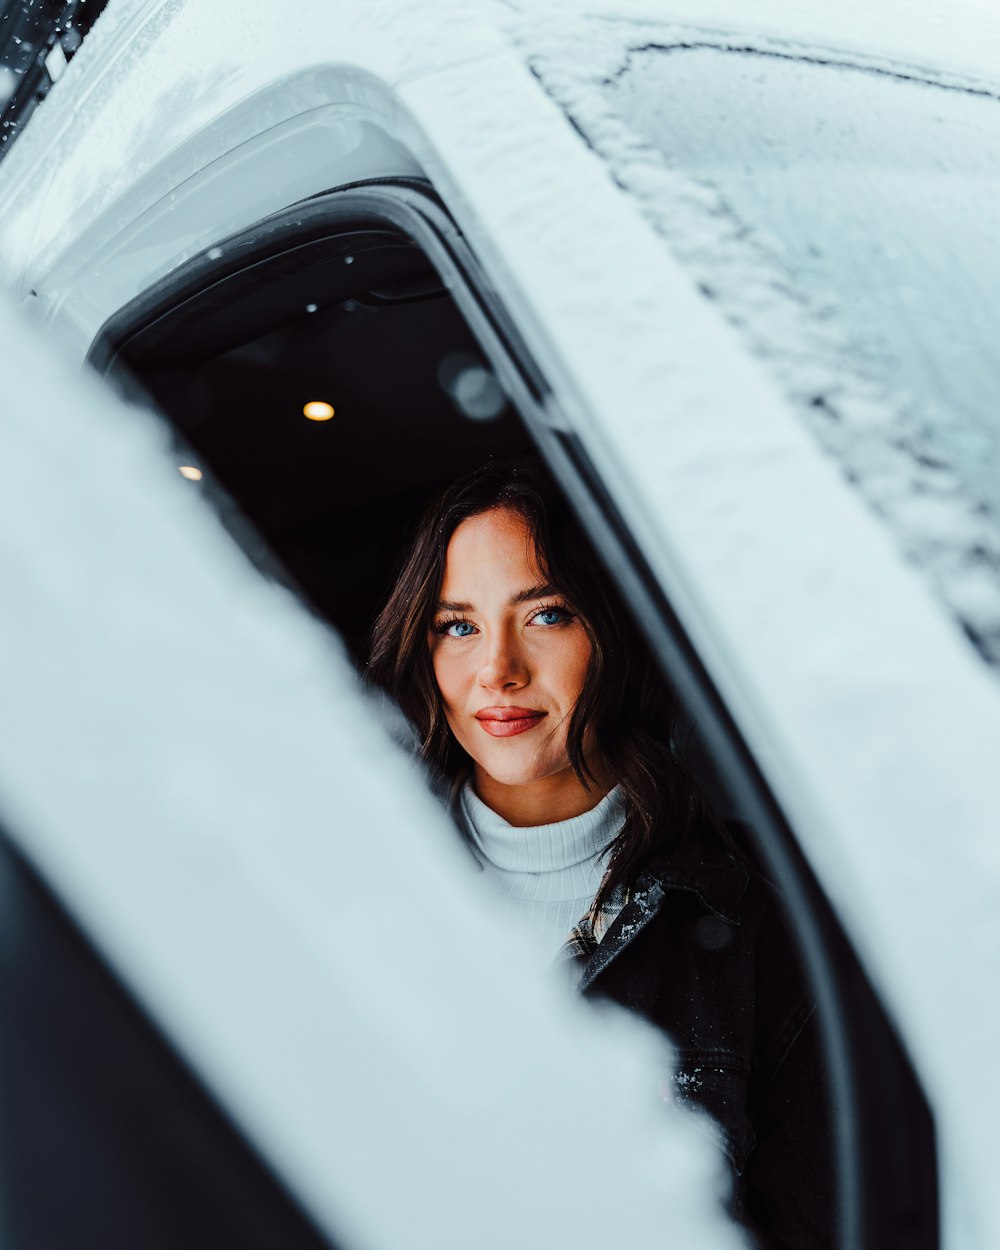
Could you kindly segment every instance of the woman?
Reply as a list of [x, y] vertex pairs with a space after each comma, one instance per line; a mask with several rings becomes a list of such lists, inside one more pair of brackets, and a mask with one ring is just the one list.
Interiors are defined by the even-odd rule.
[[812, 999], [803, 983], [773, 890], [739, 855], [676, 751], [673, 697], [570, 514], [539, 464], [488, 465], [451, 486], [429, 507], [374, 632], [369, 673], [399, 704], [420, 735], [420, 755], [452, 786], [458, 816], [489, 882], [516, 904], [517, 917], [549, 955], [572, 962], [582, 994], [611, 998], [662, 1027], [677, 1048], [677, 1070], [661, 1092], [671, 1100], [699, 1105], [715, 1119], [734, 1173], [732, 1211], [770, 1245], [799, 1249], [832, 1245], [828, 1136]]

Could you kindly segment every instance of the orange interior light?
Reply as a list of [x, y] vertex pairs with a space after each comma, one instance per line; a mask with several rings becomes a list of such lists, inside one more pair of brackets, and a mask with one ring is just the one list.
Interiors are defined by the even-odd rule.
[[303, 415], [310, 420], [319, 422], [331, 419], [335, 413], [334, 407], [328, 403], [323, 401], [310, 401], [303, 406]]

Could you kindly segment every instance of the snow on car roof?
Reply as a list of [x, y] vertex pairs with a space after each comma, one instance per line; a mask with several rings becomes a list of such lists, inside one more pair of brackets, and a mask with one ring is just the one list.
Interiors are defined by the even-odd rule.
[[[76, 240], [76, 223], [98, 216], [150, 171], [149, 200], [154, 203], [163, 190], [152, 166], [201, 127], [207, 147], [215, 137], [221, 151], [232, 136], [211, 133], [218, 118], [255, 91], [311, 68], [336, 66], [342, 79], [350, 66], [364, 66], [353, 92], [359, 104], [374, 81], [393, 86], [457, 61], [488, 55], [504, 43], [497, 24], [477, 19], [476, 10], [490, 9], [490, 0], [437, 0], [432, 14], [425, 5], [399, 0], [388, 6], [352, 6], [348, 15], [316, 2], [287, 7], [214, 0], [209, 4], [180, 0], [112, 0], [95, 25], [95, 29], [32, 118], [31, 127], [5, 161], [0, 186], [0, 216], [3, 226], [0, 272], [14, 273], [16, 264], [34, 255], [63, 251]], [[325, 102], [322, 68], [290, 98], [278, 91], [270, 103], [271, 125]], [[37, 176], [38, 202], [25, 214], [6, 200], [4, 188]], [[368, 111], [376, 117], [378, 106], [373, 100]]]
[[[513, 32], [539, 78], [718, 308], [769, 368], [804, 421], [890, 527], [908, 558], [920, 567], [987, 660], [1000, 664], [1000, 428], [994, 414], [1000, 382], [989, 328], [995, 324], [992, 226], [1000, 199], [1000, 165], [995, 156], [1000, 119], [1000, 82], [967, 73], [984, 70], [983, 39], [1000, 33], [997, 17], [970, 3], [965, 24], [927, 5], [905, 24], [896, 5], [865, 6], [857, 22], [788, 2], [769, 5], [749, 20], [734, 5], [681, 3], [670, 7], [671, 18], [697, 18], [697, 27], [651, 19], [654, 6], [629, 1], [595, 6], [587, 17], [528, 0]], [[888, 52], [861, 51], [866, 39]], [[921, 59], [918, 69], [899, 56]]]
[[797, 46], [856, 53], [884, 64], [898, 59], [945, 72], [995, 74], [995, 50], [1000, 40], [1000, 18], [993, 0], [858, 0], [843, 0], [836, 4], [818, 4], [810, 0], [767, 0], [749, 7], [742, 0], [506, 0], [509, 27], [516, 37], [537, 30], [540, 22], [550, 21], [565, 31], [571, 19], [595, 19], [634, 27], [644, 23], [662, 29], [667, 22], [689, 33], [696, 30], [732, 38], [736, 44], [749, 37], [794, 41]]

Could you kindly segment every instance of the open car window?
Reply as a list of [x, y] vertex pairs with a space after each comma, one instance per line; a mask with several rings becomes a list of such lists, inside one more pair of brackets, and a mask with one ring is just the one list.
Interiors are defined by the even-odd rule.
[[721, 807], [747, 829], [745, 850], [785, 893], [790, 927], [818, 999], [827, 1063], [828, 1098], [843, 1246], [879, 1246], [897, 1226], [919, 1229], [920, 1247], [935, 1247], [937, 1223], [933, 1125], [911, 1067], [754, 760], [589, 459], [467, 246], [425, 185], [384, 183], [349, 188], [307, 201], [207, 250], [111, 319], [91, 351], [94, 365], [151, 396], [170, 420], [177, 469], [195, 491], [207, 491], [253, 560], [275, 577], [285, 580], [339, 630], [356, 660], [416, 509], [436, 488], [485, 459], [539, 447], [645, 630], [691, 718], [696, 766]]

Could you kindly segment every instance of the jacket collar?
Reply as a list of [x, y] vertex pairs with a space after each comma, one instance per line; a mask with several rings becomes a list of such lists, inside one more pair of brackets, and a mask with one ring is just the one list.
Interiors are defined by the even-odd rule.
[[737, 926], [741, 924], [741, 902], [751, 880], [749, 871], [721, 843], [689, 836], [671, 853], [657, 856], [649, 862], [648, 871], [649, 877], [658, 882], [664, 891], [685, 890], [695, 894], [706, 907], [728, 923]]
[[695, 895], [704, 906], [729, 924], [736, 926], [741, 924], [740, 902], [750, 882], [750, 874], [724, 846], [689, 837], [669, 854], [655, 857], [638, 876], [629, 891], [627, 900], [601, 940], [585, 950], [568, 944], [564, 949], [568, 957], [576, 955], [582, 963], [578, 987], [581, 992], [587, 989], [613, 960], [626, 948], [660, 911], [668, 895], [673, 891], [686, 891]]

